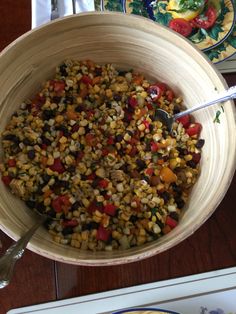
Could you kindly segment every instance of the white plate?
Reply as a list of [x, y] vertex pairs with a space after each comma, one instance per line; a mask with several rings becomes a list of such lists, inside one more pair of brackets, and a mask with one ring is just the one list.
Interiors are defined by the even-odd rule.
[[73, 314], [110, 314], [116, 311], [128, 308], [139, 307], [161, 308], [178, 312], [182, 314], [236, 314], [236, 267], [220, 270], [169, 280], [157, 282], [121, 289], [80, 297], [17, 309], [9, 311], [7, 314], [31, 314], [35, 313], [40, 314], [62, 314], [66, 313]]

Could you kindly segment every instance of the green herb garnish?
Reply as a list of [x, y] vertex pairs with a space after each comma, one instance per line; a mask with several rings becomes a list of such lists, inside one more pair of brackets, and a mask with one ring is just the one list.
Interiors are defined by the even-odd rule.
[[196, 11], [202, 7], [203, 7], [205, 1], [203, 0], [179, 0], [179, 6], [180, 10], [176, 12], [186, 12], [187, 10], [191, 10]]
[[217, 110], [215, 117], [213, 121], [215, 123], [220, 123], [220, 119], [219, 118], [221, 114], [221, 111], [219, 110]]

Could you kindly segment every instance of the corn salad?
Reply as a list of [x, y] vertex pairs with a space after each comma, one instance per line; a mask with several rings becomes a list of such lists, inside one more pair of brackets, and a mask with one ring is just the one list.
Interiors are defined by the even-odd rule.
[[181, 211], [199, 174], [199, 163], [204, 140], [199, 138], [201, 124], [193, 121], [191, 116], [184, 117], [174, 123], [171, 134], [155, 114], [155, 108], [161, 108], [173, 114], [183, 110], [182, 97], [176, 97], [171, 89], [164, 83], [151, 83], [142, 75], [133, 71], [118, 71], [112, 64], [98, 65], [91, 61], [67, 60], [56, 68], [55, 77], [45, 83], [39, 93], [33, 98], [22, 103], [19, 109], [14, 113], [2, 134], [2, 142], [4, 155], [0, 168], [4, 184], [29, 207], [42, 213], [46, 213], [53, 218], [48, 220], [46, 225], [55, 242], [63, 244], [67, 244], [80, 249], [97, 251], [102, 250], [127, 249], [155, 240], [171, 231], [178, 223]]

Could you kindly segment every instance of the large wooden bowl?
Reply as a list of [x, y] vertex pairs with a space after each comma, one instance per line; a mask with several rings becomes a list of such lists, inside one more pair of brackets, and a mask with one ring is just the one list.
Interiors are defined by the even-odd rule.
[[[43, 81], [53, 75], [55, 67], [66, 58], [91, 59], [99, 63], [111, 62], [120, 68], [132, 68], [144, 73], [150, 78], [154, 78], [168, 83], [175, 91], [183, 96], [187, 106], [191, 106], [207, 99], [218, 92], [227, 88], [225, 81], [206, 57], [185, 39], [170, 30], [144, 18], [116, 13], [89, 13], [63, 18], [27, 33], [15, 41], [4, 50], [0, 56], [0, 131], [4, 128], [13, 112], [23, 100], [33, 95], [40, 87]], [[170, 248], [179, 243], [190, 235], [204, 223], [219, 205], [229, 186], [235, 169], [235, 149], [236, 145], [235, 130], [235, 111], [233, 102], [226, 102], [224, 107], [225, 112], [220, 116], [221, 124], [212, 123], [219, 105], [195, 113], [196, 119], [203, 124], [202, 138], [206, 140], [201, 163], [201, 174], [192, 192], [190, 201], [186, 208], [180, 223], [173, 231], [154, 242], [124, 251], [100, 252], [81, 251], [72, 247], [60, 245], [53, 242], [50, 235], [43, 227], [39, 229], [28, 246], [29, 249], [39, 254], [58, 261], [81, 265], [112, 265], [134, 261], [154, 255]], [[11, 194], [1, 182], [0, 189], [0, 221], [1, 229], [11, 237], [16, 240], [32, 225], [34, 220], [22, 202]]]

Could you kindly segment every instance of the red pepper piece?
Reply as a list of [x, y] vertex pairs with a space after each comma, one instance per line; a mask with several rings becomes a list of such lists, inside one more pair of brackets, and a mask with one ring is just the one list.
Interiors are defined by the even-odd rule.
[[152, 168], [148, 168], [145, 170], [145, 174], [149, 176], [152, 176], [154, 172], [154, 169]]
[[95, 146], [97, 143], [97, 139], [94, 137], [96, 136], [90, 133], [87, 133], [85, 136], [86, 143], [90, 146]]
[[73, 219], [71, 220], [64, 220], [62, 223], [63, 226], [66, 227], [75, 227], [79, 224], [77, 220]]
[[65, 87], [65, 82], [63, 81], [53, 81], [53, 87], [55, 92], [58, 93], [62, 93], [60, 92], [64, 91]]
[[149, 102], [148, 101], [147, 105], [146, 105], [149, 110], [153, 110], [153, 105]]
[[166, 225], [167, 225], [172, 229], [176, 227], [178, 223], [178, 222], [169, 216], [167, 216], [166, 221]]
[[42, 150], [46, 150], [47, 148], [47, 146], [44, 142], [42, 145], [41, 143], [41, 148]]
[[92, 79], [91, 77], [87, 75], [83, 75], [81, 79], [81, 83], [82, 82], [87, 85], [92, 85], [93, 80]]
[[92, 181], [96, 178], [96, 174], [94, 173], [91, 174], [87, 176], [87, 180], [91, 180]]
[[9, 176], [2, 176], [2, 178], [1, 178], [4, 184], [8, 186], [12, 180], [13, 179]]
[[15, 167], [16, 165], [16, 160], [14, 159], [9, 159], [7, 162], [9, 167]]
[[101, 212], [105, 211], [104, 210], [103, 206], [99, 204], [95, 201], [92, 201], [88, 207], [87, 208], [87, 212], [91, 214], [97, 210]]
[[138, 104], [138, 102], [136, 98], [134, 97], [130, 97], [128, 101], [129, 105], [133, 108], [135, 108]]
[[201, 156], [201, 154], [199, 153], [193, 153], [192, 156], [192, 162], [193, 160], [196, 164], [200, 162]]
[[72, 127], [72, 132], [77, 132], [79, 130], [80, 126], [76, 124]]
[[60, 159], [61, 158], [58, 158], [54, 159], [54, 164], [49, 167], [52, 171], [55, 171], [59, 173], [62, 173], [66, 170], [65, 169]]
[[160, 147], [159, 147], [158, 143], [152, 142], [151, 143], [151, 151], [153, 152], [157, 152]]
[[150, 123], [149, 121], [145, 120], [144, 119], [142, 123], [145, 125], [146, 130], [147, 129], [149, 129]]
[[63, 195], [59, 196], [55, 199], [52, 202], [52, 206], [54, 210], [58, 213], [62, 212], [62, 211], [66, 212], [71, 204], [69, 200], [69, 196], [67, 195]]
[[167, 85], [164, 83], [155, 83], [157, 84], [150, 85], [149, 90], [148, 88], [148, 92], [150, 96], [153, 101], [157, 101], [165, 92], [167, 88]]
[[83, 159], [84, 155], [84, 152], [81, 151], [77, 153], [76, 157], [76, 161], [79, 162]]
[[190, 122], [190, 115], [186, 115], [184, 116], [179, 118], [176, 120], [182, 124], [184, 128], [188, 128], [190, 124], [191, 120]]
[[109, 154], [109, 150], [107, 148], [103, 148], [102, 151], [102, 156], [107, 156]]
[[114, 138], [111, 136], [109, 136], [107, 140], [107, 144], [110, 145], [114, 144]]
[[197, 123], [190, 124], [188, 128], [186, 129], [186, 133], [190, 136], [199, 135], [201, 131], [202, 127], [202, 125], [201, 124], [196, 122]]
[[114, 216], [116, 213], [117, 207], [113, 204], [106, 204], [104, 207], [104, 212], [109, 215], [112, 216]]
[[111, 235], [111, 231], [109, 229], [105, 229], [103, 226], [99, 226], [99, 229], [98, 227], [96, 238], [97, 240], [108, 241]]
[[104, 189], [108, 187], [109, 181], [105, 179], [101, 179], [98, 184], [100, 188], [104, 188]]
[[169, 88], [166, 92], [166, 96], [168, 101], [170, 102], [174, 99], [175, 95], [173, 91], [170, 89]]

